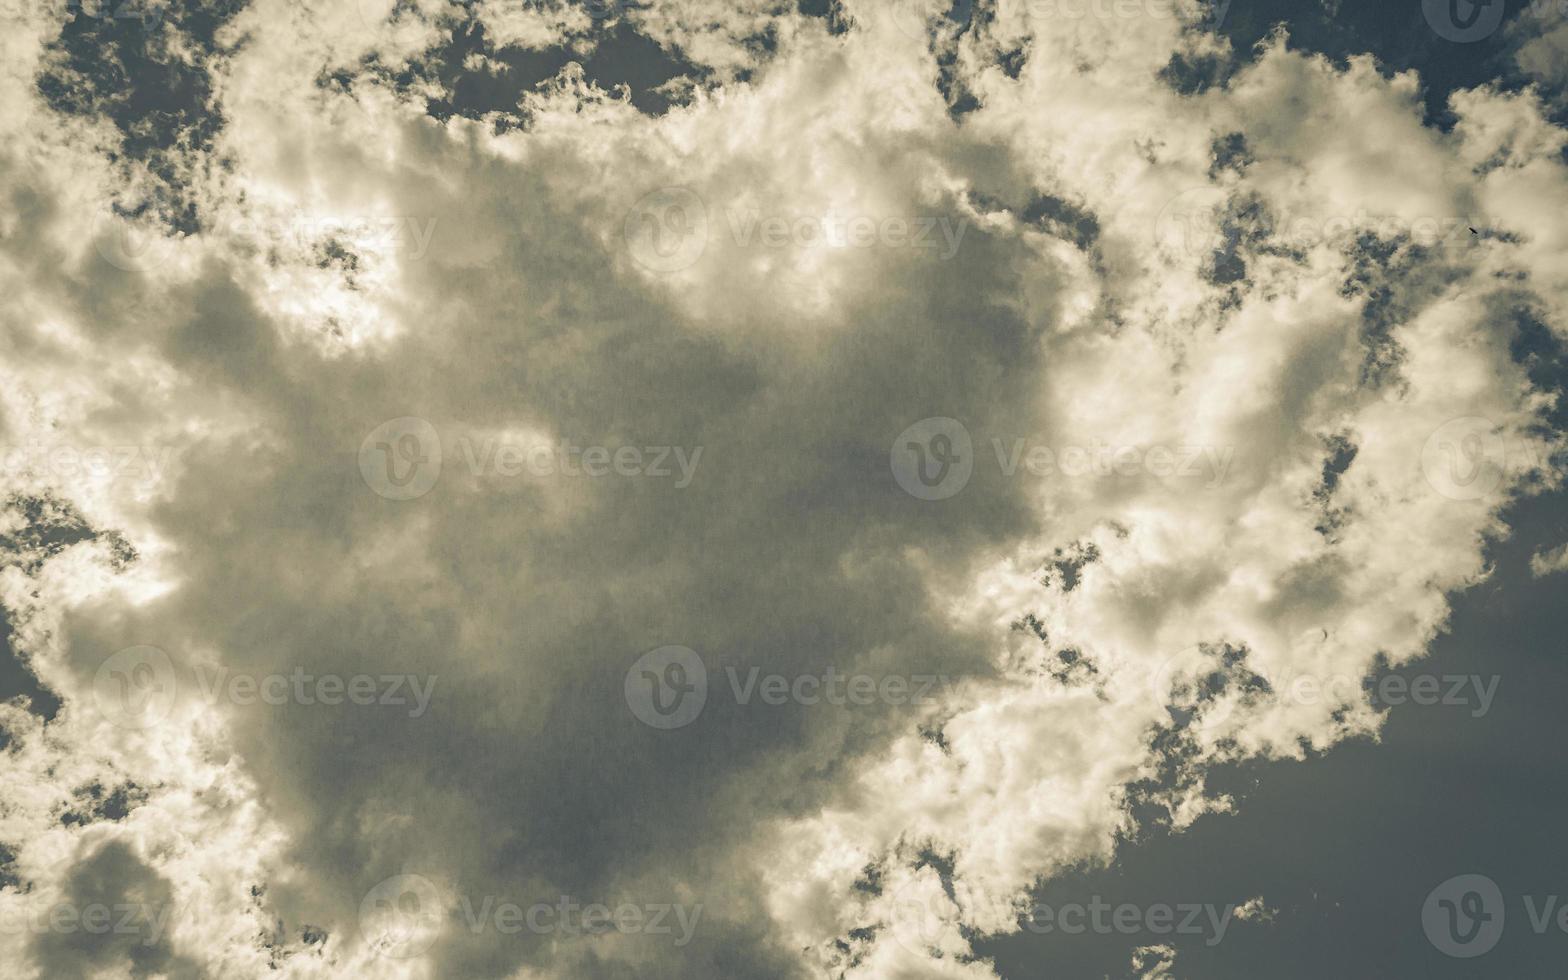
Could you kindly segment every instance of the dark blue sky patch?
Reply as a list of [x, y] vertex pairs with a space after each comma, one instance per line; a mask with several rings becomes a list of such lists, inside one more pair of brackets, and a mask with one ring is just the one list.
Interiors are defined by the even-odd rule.
[[[488, 116], [498, 119], [500, 129], [526, 128], [530, 119], [517, 105], [522, 97], [554, 79], [573, 61], [582, 66], [585, 80], [610, 93], [623, 85], [633, 106], [650, 115], [660, 115], [687, 101], [664, 85], [687, 77], [699, 84], [712, 80], [710, 71], [663, 47], [622, 20], [606, 26], [594, 36], [596, 42], [586, 55], [568, 44], [537, 50], [509, 45], [498, 48], [491, 42], [481, 22], [469, 20], [453, 26], [446, 42], [405, 65], [393, 69], [372, 58], [363, 63], [363, 70], [405, 92], [417, 85], [432, 86], [442, 94], [427, 101], [427, 112], [441, 122], [454, 117], [478, 119]], [[348, 71], [323, 76], [319, 84], [349, 89], [355, 80]], [[490, 66], [476, 68], [469, 65], [472, 57], [481, 55]]]
[[1520, 307], [1514, 311], [1516, 334], [1510, 346], [1510, 353], [1515, 362], [1525, 367], [1532, 386], [1555, 395], [1556, 401], [1537, 430], [1538, 434], [1545, 435], [1568, 430], [1568, 347], [1541, 319], [1538, 311], [1528, 307]]
[[[8, 700], [20, 696], [27, 698], [31, 711], [47, 720], [52, 720], [58, 712], [61, 702], [58, 696], [42, 685], [11, 644], [13, 628], [6, 613], [0, 609], [0, 700]], [[0, 732], [0, 738], [9, 741], [9, 737]]]
[[[1568, 877], [1568, 854], [1561, 842], [1561, 814], [1568, 801], [1568, 762], [1561, 750], [1562, 705], [1568, 702], [1568, 660], [1561, 649], [1568, 622], [1560, 575], [1536, 580], [1527, 568], [1533, 546], [1568, 539], [1568, 495], [1527, 500], [1507, 513], [1513, 536], [1489, 549], [1495, 572], [1486, 583], [1456, 598], [1449, 632], [1435, 640], [1431, 657], [1397, 669], [1375, 671], [1372, 684], [1384, 675], [1499, 678], [1488, 711], [1470, 687], [1460, 703], [1392, 703], [1379, 741], [1352, 739], [1304, 762], [1259, 760], [1221, 766], [1207, 776], [1210, 789], [1236, 797], [1237, 813], [1205, 815], [1183, 833], [1156, 830], [1135, 847], [1120, 847], [1110, 866], [1072, 869], [1035, 890], [1034, 902], [1055, 907], [1076, 903], [1207, 903], [1220, 910], [1257, 896], [1277, 912], [1273, 921], [1231, 922], [1222, 940], [1209, 945], [1210, 935], [1025, 930], [980, 943], [1003, 977], [1037, 977], [1048, 963], [1054, 976], [1120, 976], [1135, 946], [1168, 942], [1177, 948], [1175, 976], [1225, 980], [1320, 980], [1329, 976], [1473, 980], [1477, 977], [1547, 978], [1561, 973], [1564, 936], [1533, 932], [1521, 896], [1561, 896]], [[1506, 929], [1499, 945], [1480, 960], [1453, 959], [1437, 951], [1422, 930], [1422, 905], [1430, 890], [1453, 875], [1474, 872], [1494, 879], [1508, 900]]]
[[[74, 4], [58, 35], [48, 46], [36, 85], [48, 106], [65, 115], [105, 117], [120, 133], [120, 144], [111, 158], [144, 165], [161, 183], [152, 200], [127, 204], [126, 213], [139, 213], [150, 207], [175, 231], [192, 234], [200, 229], [200, 215], [186, 188], [185, 174], [196, 162], [196, 156], [210, 151], [224, 120], [214, 101], [212, 81], [201, 60], [219, 54], [215, 33], [245, 6], [245, 0], [214, 0], [198, 4], [174, 4], [158, 16], [132, 17], [100, 16]], [[196, 51], [197, 64], [189, 63], [177, 54], [175, 40]]]
[[4, 843], [0, 843], [0, 889], [11, 888], [20, 891], [30, 890], [30, 884], [24, 889], [24, 883], [17, 872], [16, 861], [17, 856], [14, 849]]
[[1049, 195], [1039, 195], [1034, 198], [1022, 212], [1021, 219], [1037, 226], [1086, 250], [1092, 248], [1099, 238], [1100, 228], [1096, 216], [1091, 212], [1064, 199]]
[[1288, 28], [1290, 49], [1323, 54], [1341, 66], [1352, 54], [1373, 53], [1385, 73], [1415, 68], [1420, 73], [1425, 90], [1427, 121], [1447, 129], [1456, 121], [1445, 105], [1450, 93], [1501, 78], [1505, 88], [1519, 88], [1526, 80], [1513, 69], [1510, 43], [1504, 39], [1507, 23], [1518, 16], [1532, 0], [1490, 0], [1506, 5], [1502, 24], [1475, 41], [1451, 40], [1438, 32], [1464, 37], [1464, 31], [1446, 26], [1453, 22], [1464, 24], [1475, 14], [1468, 0], [1452, 0], [1461, 8], [1452, 15], [1435, 0], [1430, 15], [1420, 0], [1351, 0], [1332, 3], [1308, 3], [1301, 0], [1233, 0], [1220, 22], [1220, 32], [1230, 39], [1238, 56], [1245, 61], [1255, 57], [1257, 44], [1281, 24]]
[[94, 782], [78, 788], [73, 792], [74, 804], [67, 808], [59, 819], [63, 826], [80, 826], [102, 821], [117, 822], [125, 819], [131, 811], [145, 803], [148, 798], [147, 790], [129, 781], [108, 791], [100, 782]]
[[1353, 253], [1355, 267], [1341, 289], [1341, 296], [1364, 298], [1360, 336], [1364, 351], [1360, 383], [1376, 387], [1391, 381], [1406, 355], [1394, 335], [1395, 329], [1414, 314], [1398, 285], [1403, 276], [1422, 255], [1400, 250], [1402, 242], [1385, 240], [1363, 234], [1357, 239]]
[[1210, 54], [1190, 54], [1177, 51], [1159, 74], [1160, 79], [1181, 95], [1199, 95], [1215, 87], [1223, 87], [1235, 70], [1235, 61]]
[[798, 5], [799, 12], [804, 16], [823, 19], [829, 33], [835, 35], [845, 34], [849, 31], [852, 22], [840, 0], [799, 0]]
[[136, 559], [136, 552], [117, 531], [101, 532], [91, 527], [69, 503], [51, 496], [13, 495], [6, 502], [3, 509], [14, 517], [20, 517], [24, 523], [18, 530], [0, 535], [0, 564], [18, 566], [29, 575], [35, 574], [45, 562], [71, 546], [104, 538], [111, 550], [111, 564], [119, 570]]
[[[0, 567], [17, 567], [26, 575], [35, 575], [46, 562], [75, 545], [102, 540], [108, 545], [110, 566], [121, 570], [136, 560], [136, 550], [116, 530], [101, 531], [90, 526], [69, 503], [50, 496], [12, 495], [1, 509], [21, 525], [17, 529], [0, 535]], [[32, 711], [48, 720], [54, 719], [61, 701], [54, 693], [43, 687], [12, 645], [14, 634], [8, 611], [0, 607], [0, 700], [23, 695], [30, 700]]]
[[1211, 164], [1208, 175], [1213, 180], [1227, 170], [1242, 173], [1253, 161], [1244, 134], [1240, 132], [1232, 132], [1216, 138], [1211, 145]]

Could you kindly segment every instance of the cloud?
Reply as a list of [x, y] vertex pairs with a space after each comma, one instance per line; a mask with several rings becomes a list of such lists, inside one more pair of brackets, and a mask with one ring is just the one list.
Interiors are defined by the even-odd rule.
[[1536, 577], [1544, 577], [1558, 571], [1568, 570], [1568, 544], [1550, 549], [1544, 549], [1535, 553], [1531, 558], [1530, 567], [1532, 574]]
[[[1040, 875], [1107, 854], [1146, 819], [1181, 826], [1230, 802], [1204, 793], [1204, 768], [1241, 755], [1291, 756], [1377, 729], [1372, 706], [1327, 682], [1418, 657], [1446, 619], [1446, 594], [1485, 577], [1481, 548], [1506, 501], [1549, 483], [1551, 398], [1510, 353], [1523, 321], [1562, 323], [1561, 140], [1534, 96], [1481, 89], [1456, 96], [1453, 134], [1423, 128], [1418, 79], [1356, 59], [1337, 66], [1274, 42], [1224, 84], [1179, 92], [1164, 69], [1176, 54], [1220, 49], [1170, 8], [1068, 20], [1006, 5], [966, 21], [917, 4], [893, 13], [847, 3], [853, 31], [773, 5], [676, 4], [615, 16], [713, 77], [654, 113], [569, 68], [524, 91], [509, 124], [431, 109], [448, 91], [364, 66], [416, 64], [463, 13], [427, 3], [391, 18], [259, 2], [214, 31], [210, 141], [169, 143], [190, 225], [110, 206], [151, 179], [56, 131], [120, 133], [92, 111], [69, 118], [13, 84], [3, 225], [39, 230], [0, 238], [16, 303], [6, 310], [3, 432], [15, 447], [131, 448], [160, 466], [86, 474], [46, 451], [5, 472], [8, 493], [58, 495], [99, 533], [3, 579], [19, 650], [64, 705], [53, 722], [9, 710], [7, 774], [21, 801], [0, 829], [38, 895], [76, 895], [99, 860], [136, 888], [183, 909], [154, 949], [195, 976], [588, 976], [991, 975], [968, 937], [1013, 929], [1016, 903]], [[626, 704], [627, 669], [667, 645], [693, 650], [708, 680], [700, 715], [670, 731], [647, 727]], [[417, 678], [429, 708], [294, 694], [275, 704], [201, 683], [218, 669], [272, 691], [273, 678]], [[930, 699], [747, 699], [732, 682], [755, 667], [796, 692], [799, 677], [936, 678]], [[930, 418], [969, 437], [967, 462], [931, 439], [915, 449], [969, 474], [946, 499], [921, 499], [894, 476], [900, 436]], [[487, 4], [477, 11], [502, 51], [552, 48], [594, 25]], [[692, 930], [586, 929], [526, 912], [567, 902], [683, 913]], [[7, 951], [34, 972], [132, 954], [50, 935]], [[59, 825], [75, 786], [142, 787], [124, 818]], [[659, 449], [692, 463], [685, 486], [653, 474]], [[427, 467], [429, 484], [401, 494], [403, 465]], [[474, 909], [522, 909], [515, 932]], [[138, 556], [115, 565], [110, 531]], [[111, 832], [118, 851], [83, 850]]]

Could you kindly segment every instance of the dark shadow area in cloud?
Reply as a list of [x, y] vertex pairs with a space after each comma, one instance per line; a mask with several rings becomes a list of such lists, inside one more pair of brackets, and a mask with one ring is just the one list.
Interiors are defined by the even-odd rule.
[[196, 980], [204, 975], [197, 965], [173, 951], [170, 935], [176, 915], [175, 895], [169, 882], [144, 862], [124, 841], [108, 841], [69, 870], [60, 901], [44, 913], [47, 926], [35, 933], [31, 946], [33, 959], [47, 978], [92, 977], [112, 972], [137, 978], [163, 978], [167, 980]]

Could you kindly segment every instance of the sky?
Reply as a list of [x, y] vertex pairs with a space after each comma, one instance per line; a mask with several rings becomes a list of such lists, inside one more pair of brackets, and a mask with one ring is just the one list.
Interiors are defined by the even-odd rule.
[[1548, 977], [1568, 946], [1568, 875], [1552, 820], [1562, 799], [1563, 614], [1568, 282], [1568, 8], [1538, 2], [1247, 0], [363, 0], [127, 3], [11, 4], [0, 85], [0, 699], [0, 963], [16, 978], [912, 978]]

